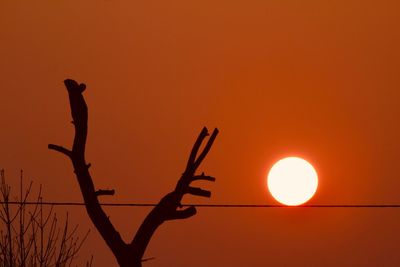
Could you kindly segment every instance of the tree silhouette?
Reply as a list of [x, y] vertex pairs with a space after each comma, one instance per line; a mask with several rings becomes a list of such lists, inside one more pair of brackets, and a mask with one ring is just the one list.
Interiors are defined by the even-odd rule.
[[204, 197], [210, 197], [212, 192], [191, 186], [191, 182], [198, 180], [215, 181], [214, 177], [204, 175], [204, 172], [200, 175], [195, 174], [197, 169], [208, 153], [218, 133], [218, 129], [214, 129], [203, 150], [199, 153], [200, 146], [209, 134], [207, 128], [203, 128], [194, 144], [188, 160], [187, 165], [174, 190], [163, 197], [160, 201], [151, 211], [144, 220], [133, 239], [130, 243], [126, 243], [111, 222], [99, 203], [98, 197], [104, 195], [114, 195], [114, 190], [96, 190], [89, 171], [90, 165], [86, 163], [85, 156], [85, 149], [87, 134], [88, 109], [84, 98], [82, 94], [86, 88], [86, 84], [78, 84], [75, 80], [67, 79], [64, 83], [68, 92], [75, 133], [72, 150], [53, 144], [49, 144], [48, 148], [59, 152], [67, 156], [72, 162], [75, 174], [78, 181], [88, 215], [104, 240], [113, 253], [121, 267], [140, 267], [143, 260], [143, 256], [147, 246], [152, 236], [158, 227], [165, 221], [190, 218], [196, 214], [196, 208], [192, 206], [182, 209], [181, 200], [185, 194], [189, 194]]
[[[53, 210], [53, 206], [48, 210], [43, 206], [42, 191], [41, 185], [37, 194], [33, 196], [33, 183], [31, 181], [26, 187], [23, 182], [23, 172], [21, 172], [18, 194], [14, 195], [12, 188], [7, 182], [4, 170], [0, 170], [0, 220], [1, 224], [0, 237], [0, 267], [60, 267], [73, 266], [79, 252], [87, 237], [89, 232], [82, 238], [77, 235], [78, 225], [72, 228], [68, 219], [68, 212], [64, 223], [60, 222], [56, 214]], [[92, 266], [92, 260], [86, 263], [86, 267]], [[12, 205], [18, 203], [18, 206]], [[12, 200], [14, 197], [17, 201]], [[35, 201], [31, 201], [33, 197]]]

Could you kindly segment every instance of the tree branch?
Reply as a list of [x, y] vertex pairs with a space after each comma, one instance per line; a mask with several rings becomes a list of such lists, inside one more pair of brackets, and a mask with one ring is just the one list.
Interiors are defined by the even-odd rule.
[[176, 210], [170, 217], [167, 217], [167, 220], [185, 219], [189, 218], [193, 216], [197, 213], [196, 208], [193, 206], [191, 206], [185, 209], [180, 210]]
[[206, 127], [204, 127], [200, 133], [191, 151], [188, 161], [186, 169], [187, 170], [194, 164], [198, 151], [203, 141], [208, 134], [208, 131]]
[[101, 196], [108, 195], [113, 196], [115, 194], [115, 190], [114, 189], [110, 190], [106, 190], [100, 189], [95, 192], [96, 196]]
[[69, 157], [70, 159], [72, 155], [72, 151], [69, 150], [61, 146], [56, 145], [52, 144], [49, 144], [48, 147], [50, 150], [54, 150], [63, 154]]
[[193, 176], [191, 180], [193, 181], [202, 180], [214, 182], [216, 180], [215, 178], [211, 176], [206, 176], [203, 172], [201, 175], [197, 175]]
[[68, 92], [71, 111], [75, 133], [72, 151], [60, 146], [50, 144], [48, 148], [57, 151], [66, 155], [71, 159], [84, 201], [87, 212], [90, 218], [121, 266], [123, 266], [126, 256], [127, 246], [122, 239], [120, 235], [116, 230], [103, 210], [99, 202], [97, 197], [106, 193], [103, 191], [95, 191], [95, 187], [88, 169], [91, 164], [86, 164], [85, 157], [85, 150], [87, 135], [87, 131], [88, 111], [86, 103], [82, 94], [86, 87], [84, 84], [79, 84], [75, 81], [67, 78], [64, 83]]
[[187, 190], [187, 194], [188, 193], [192, 195], [200, 196], [210, 198], [211, 196], [211, 192], [207, 190], [204, 190], [200, 188], [196, 187], [191, 187], [189, 186]]
[[192, 171], [196, 171], [197, 169], [200, 165], [208, 153], [211, 148], [212, 145], [215, 140], [216, 137], [219, 132], [218, 129], [214, 129], [214, 130], [206, 145], [204, 149], [193, 165], [194, 170]]
[[163, 197], [157, 205], [148, 215], [140, 227], [130, 245], [132, 250], [138, 252], [138, 257], [142, 258], [146, 248], [152, 236], [158, 227], [164, 222], [169, 220], [184, 219], [192, 217], [197, 213], [196, 208], [192, 206], [182, 210], [178, 209], [182, 206], [181, 201], [184, 195], [188, 193], [194, 195], [205, 197], [210, 197], [212, 192], [198, 188], [189, 186], [192, 181], [199, 180], [216, 181], [213, 177], [204, 175], [204, 172], [200, 175], [193, 175], [209, 151], [218, 133], [217, 129], [214, 130], [204, 149], [196, 160], [197, 154], [203, 141], [208, 134], [207, 128], [203, 128], [194, 145], [191, 151], [185, 171], [180, 179], [179, 179], [175, 190]]

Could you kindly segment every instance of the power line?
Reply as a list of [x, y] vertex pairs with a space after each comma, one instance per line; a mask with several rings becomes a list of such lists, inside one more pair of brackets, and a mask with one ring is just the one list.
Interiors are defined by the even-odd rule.
[[[290, 206], [275, 204], [203, 204], [190, 203], [181, 205], [185, 207], [189, 206], [193, 206], [207, 208], [400, 208], [400, 204], [317, 204], [294, 206]], [[23, 204], [28, 205], [35, 205], [58, 206], [84, 206], [86, 203], [78, 202], [28, 202], [30, 201], [25, 202], [11, 201], [7, 204], [14, 205], [19, 205]], [[157, 205], [156, 203], [100, 203], [101, 206], [120, 207], [153, 207]], [[6, 204], [6, 202], [0, 202], [0, 204]]]

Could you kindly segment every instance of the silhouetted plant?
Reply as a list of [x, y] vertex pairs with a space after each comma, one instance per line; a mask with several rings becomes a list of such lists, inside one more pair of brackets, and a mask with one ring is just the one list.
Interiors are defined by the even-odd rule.
[[203, 128], [194, 145], [190, 154], [187, 165], [174, 190], [163, 197], [156, 207], [151, 211], [142, 223], [132, 241], [127, 244], [122, 238], [111, 222], [99, 203], [98, 197], [104, 195], [113, 195], [115, 190], [96, 190], [89, 171], [91, 165], [86, 163], [85, 156], [85, 150], [87, 134], [88, 109], [84, 98], [82, 94], [86, 88], [86, 84], [78, 84], [75, 80], [66, 79], [64, 83], [68, 92], [71, 111], [75, 131], [75, 135], [72, 150], [56, 145], [50, 144], [48, 148], [59, 152], [65, 155], [71, 160], [81, 191], [85, 204], [88, 215], [104, 240], [113, 253], [121, 267], [140, 267], [143, 260], [143, 255], [152, 236], [158, 227], [165, 221], [188, 218], [196, 214], [196, 209], [193, 205], [182, 210], [181, 200], [185, 194], [190, 194], [203, 197], [210, 197], [212, 192], [199, 188], [190, 186], [191, 182], [198, 180], [215, 181], [214, 177], [203, 175], [195, 175], [196, 171], [208, 153], [218, 133], [218, 129], [214, 129], [202, 152], [198, 155], [200, 147], [204, 140], [209, 134], [207, 128]]
[[[32, 189], [32, 182], [24, 189], [22, 173], [21, 171], [19, 194], [13, 201], [11, 198], [11, 186], [6, 182], [4, 170], [1, 170], [0, 199], [1, 203], [0, 214], [0, 219], [2, 223], [2, 227], [0, 230], [0, 267], [60, 267], [71, 266], [76, 258], [79, 251], [87, 237], [89, 232], [81, 239], [77, 235], [77, 226], [70, 229], [68, 218], [68, 213], [64, 223], [60, 225], [52, 207], [46, 212], [43, 206], [41, 186], [33, 202], [30, 200]], [[92, 265], [92, 260], [85, 265], [88, 267]]]

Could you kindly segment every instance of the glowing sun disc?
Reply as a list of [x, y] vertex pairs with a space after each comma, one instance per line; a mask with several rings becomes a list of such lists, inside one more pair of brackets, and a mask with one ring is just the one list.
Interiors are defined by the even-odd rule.
[[318, 182], [318, 176], [313, 166], [304, 159], [296, 157], [289, 157], [282, 159], [275, 163], [269, 172], [267, 180], [268, 188], [271, 194], [276, 200], [282, 204], [292, 206], [300, 205], [310, 200], [317, 190]]

